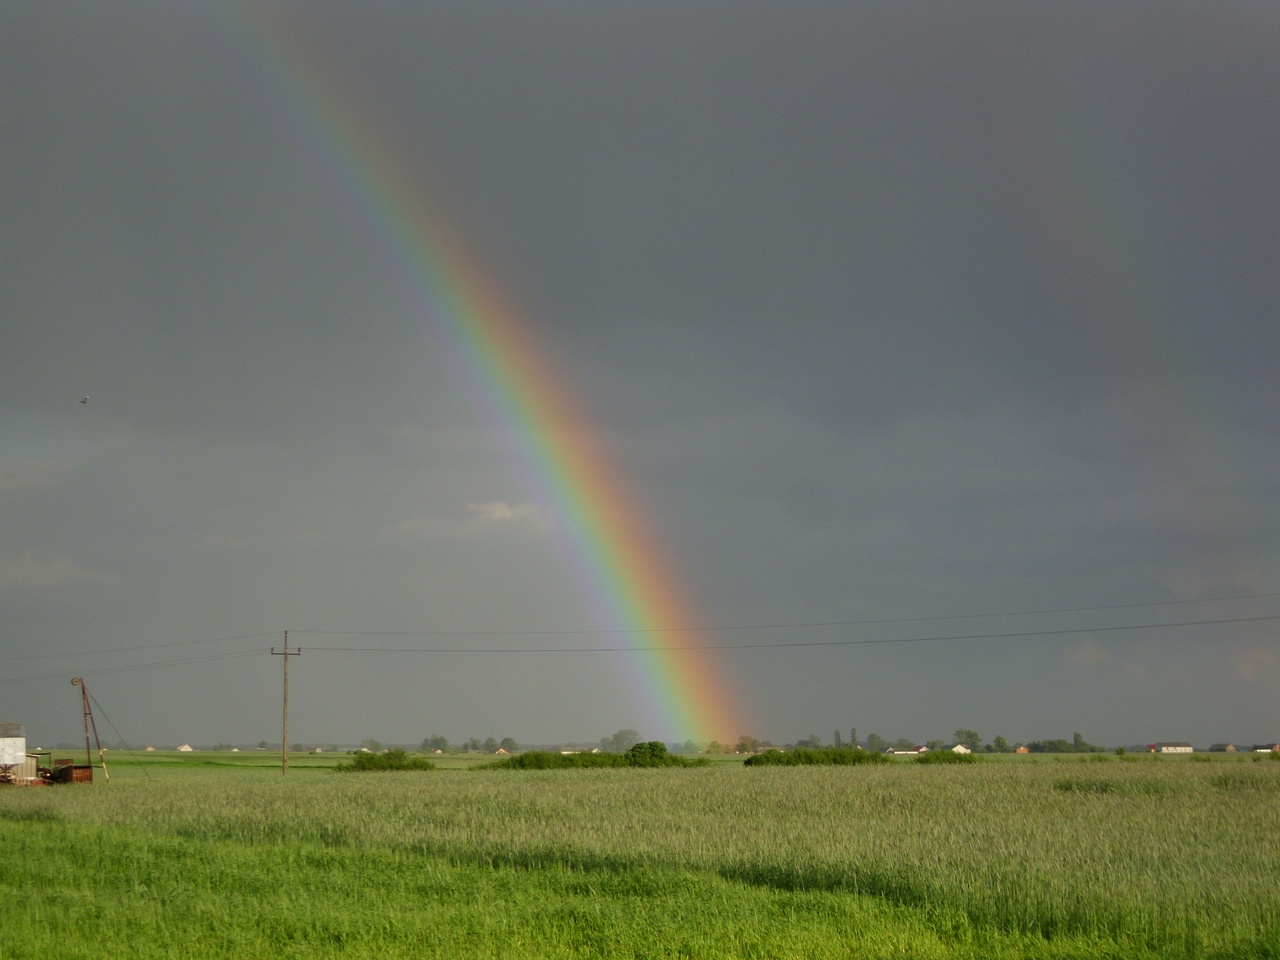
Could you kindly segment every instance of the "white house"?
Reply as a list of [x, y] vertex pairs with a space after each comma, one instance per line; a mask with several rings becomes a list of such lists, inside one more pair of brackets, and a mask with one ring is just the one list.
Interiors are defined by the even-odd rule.
[[1149, 745], [1148, 750], [1155, 753], [1166, 754], [1188, 754], [1194, 752], [1194, 748], [1189, 742], [1157, 742], [1157, 743]]

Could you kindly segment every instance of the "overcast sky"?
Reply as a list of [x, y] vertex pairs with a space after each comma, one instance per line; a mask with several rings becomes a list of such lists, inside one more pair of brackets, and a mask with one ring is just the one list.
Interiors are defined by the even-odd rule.
[[[628, 726], [651, 738], [684, 738], [656, 713], [633, 654], [598, 651], [630, 640], [604, 634], [556, 513], [518, 453], [513, 428], [477, 395], [407, 286], [391, 240], [325, 143], [324, 112], [342, 100], [451, 218], [585, 413], [691, 598], [747, 730], [781, 744], [817, 732], [945, 740], [960, 726], [1018, 741], [1081, 734], [1099, 744], [1280, 739], [1280, 569], [1280, 9], [1272, 3], [309, 2], [236, 10], [202, 3], [0, 3], [0, 720], [24, 722], [32, 744], [76, 739], [82, 722], [73, 675], [89, 683], [104, 739], [167, 744], [279, 740], [282, 634], [305, 650], [291, 665], [291, 738], [309, 743], [512, 736], [524, 742], [593, 741]], [[582, 653], [389, 653], [378, 647], [466, 650], [578, 648]], [[322, 64], [323, 92], [289, 64]]]

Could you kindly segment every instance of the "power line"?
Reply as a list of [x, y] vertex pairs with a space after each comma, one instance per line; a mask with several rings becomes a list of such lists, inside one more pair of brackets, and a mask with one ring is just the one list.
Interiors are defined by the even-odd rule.
[[[1256, 599], [1276, 598], [1280, 592], [1193, 599], [1017, 611], [997, 613], [961, 614], [897, 618], [738, 624], [732, 625], [699, 625], [683, 627], [606, 628], [556, 630], [434, 630], [412, 631], [345, 630], [294, 630], [294, 635], [333, 636], [488, 637], [509, 636], [567, 636], [715, 632], [842, 627], [964, 620], [1108, 611]], [[1229, 620], [1204, 622], [1234, 622]]]
[[1066, 629], [921, 637], [765, 642], [760, 643], [645, 646], [522, 648], [381, 648], [321, 646], [309, 645], [308, 650], [331, 652], [466, 654], [553, 654], [576, 653], [652, 652], [686, 650], [739, 650], [914, 643], [1023, 638], [1116, 632], [1272, 621], [1280, 620], [1280, 615], [1267, 616]]
[[[1280, 592], [1176, 600], [1027, 610], [997, 613], [960, 614], [895, 618], [708, 625], [685, 627], [615, 628], [559, 630], [445, 630], [399, 631], [307, 630], [293, 631], [294, 635], [331, 636], [470, 637], [605, 636], [706, 633], [771, 630], [795, 630], [985, 619], [1096, 612], [1276, 598]], [[1280, 616], [1215, 619], [1174, 623], [926, 637], [816, 641], [778, 641], [761, 643], [592, 647], [508, 648], [415, 648], [309, 647], [314, 650], [332, 652], [377, 652], [467, 654], [634, 652], [686, 649], [758, 649], [933, 642], [1049, 636], [1280, 620]], [[280, 631], [118, 647], [89, 651], [0, 656], [0, 662], [83, 657], [275, 637]], [[90, 676], [257, 656], [259, 651], [228, 653], [80, 671]], [[31, 682], [62, 678], [60, 673], [37, 676], [0, 678], [0, 683]]]
[[54, 659], [62, 657], [78, 657], [146, 650], [157, 650], [182, 646], [190, 646], [209, 643], [217, 643], [277, 636], [279, 631], [274, 632], [193, 640], [148, 644], [83, 651], [21, 655], [0, 657], [0, 662], [10, 662], [24, 660]]
[[[99, 676], [116, 673], [125, 673], [149, 669], [213, 662], [259, 656], [261, 651], [255, 650], [224, 654], [213, 654], [208, 656], [149, 662], [115, 667], [108, 667], [95, 670], [80, 670], [81, 675], [86, 677]], [[0, 683], [27, 683], [66, 679], [63, 673], [33, 676], [0, 678]]]

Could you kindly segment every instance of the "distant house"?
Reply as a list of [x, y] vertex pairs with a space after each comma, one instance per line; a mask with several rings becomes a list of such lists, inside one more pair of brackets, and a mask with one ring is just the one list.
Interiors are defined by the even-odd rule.
[[1222, 752], [1233, 753], [1238, 752], [1236, 745], [1229, 743], [1216, 743], [1209, 747], [1209, 752]]
[[953, 745], [948, 745], [943, 749], [959, 754], [968, 754], [972, 753], [972, 750], [962, 743], [958, 743]]
[[1194, 752], [1194, 748], [1189, 742], [1159, 742], [1147, 745], [1150, 752], [1161, 754], [1182, 754]]
[[915, 756], [928, 752], [928, 747], [923, 745], [918, 745], [908, 749], [901, 749], [890, 747], [885, 749], [884, 753], [894, 756]]
[[1265, 744], [1255, 744], [1252, 748], [1252, 752], [1280, 752], [1280, 744], [1273, 743], [1269, 744], [1263, 743]]
[[193, 752], [193, 747], [188, 744], [183, 744], [177, 747], [177, 751], [182, 752]]
[[1016, 746], [1014, 750], [1015, 754], [1029, 754], [1030, 752], [1029, 747], [1025, 744], [1020, 743]]

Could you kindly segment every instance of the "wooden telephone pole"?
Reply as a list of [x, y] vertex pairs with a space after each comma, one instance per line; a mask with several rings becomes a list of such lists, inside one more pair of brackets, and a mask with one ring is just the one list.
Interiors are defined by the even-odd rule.
[[300, 647], [290, 651], [288, 644], [288, 631], [284, 632], [284, 647], [282, 651], [277, 651], [273, 646], [271, 650], [272, 655], [278, 655], [283, 657], [283, 726], [282, 749], [282, 775], [287, 774], [288, 768], [288, 752], [289, 748], [288, 733], [289, 702], [288, 697], [288, 665], [290, 656], [299, 656], [301, 652]]

